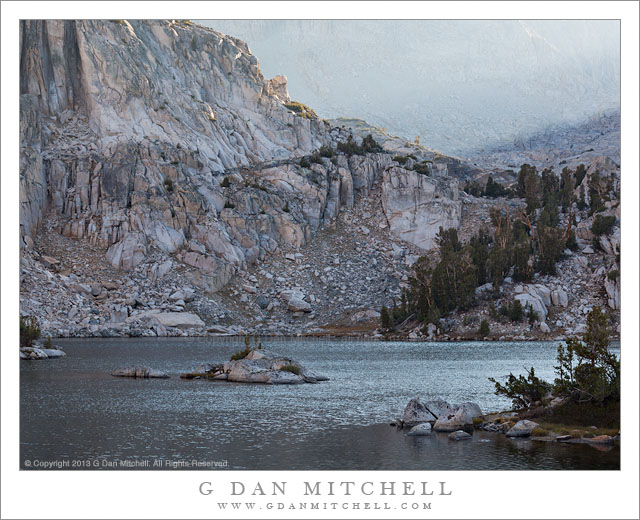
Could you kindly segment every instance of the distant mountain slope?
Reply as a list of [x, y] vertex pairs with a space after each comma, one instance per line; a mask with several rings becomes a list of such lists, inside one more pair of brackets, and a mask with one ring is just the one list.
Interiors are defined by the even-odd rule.
[[480, 167], [490, 169], [497, 168], [512, 169], [526, 162], [541, 169], [559, 165], [575, 168], [580, 163], [588, 164], [603, 155], [610, 157], [616, 163], [620, 164], [620, 111], [612, 111], [576, 125], [558, 125], [529, 136], [519, 137], [513, 141], [491, 149], [476, 152], [469, 160]]
[[420, 134], [423, 144], [448, 154], [458, 155], [540, 131], [550, 125], [580, 122], [598, 112], [619, 107], [620, 66], [619, 61], [619, 25], [617, 21], [444, 21], [424, 20], [211, 20], [198, 22], [247, 41], [253, 52], [260, 56], [263, 69], [270, 75], [286, 71], [291, 96], [314, 107], [322, 117], [360, 117], [395, 134], [411, 139]]

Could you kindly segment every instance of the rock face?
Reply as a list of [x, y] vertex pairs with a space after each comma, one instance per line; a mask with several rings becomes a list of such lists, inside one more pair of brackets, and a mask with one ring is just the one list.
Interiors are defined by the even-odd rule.
[[[73, 302], [55, 319], [47, 319], [60, 335], [115, 335], [137, 333], [137, 317], [150, 327], [143, 334], [180, 335], [185, 328], [156, 322], [139, 315], [153, 309], [177, 313], [189, 309], [215, 323], [197, 307], [228, 317], [216, 294], [237, 277], [279, 255], [293, 255], [320, 234], [352, 214], [358, 201], [371, 199], [367, 221], [347, 223], [381, 256], [390, 232], [424, 248], [441, 226], [459, 226], [460, 212], [456, 180], [446, 179], [447, 168], [462, 168], [461, 163], [393, 137], [391, 149], [384, 140], [381, 152], [360, 154], [341, 153], [300, 164], [323, 145], [334, 150], [351, 137], [359, 145], [363, 136], [342, 124], [333, 125], [291, 105], [284, 76], [266, 80], [245, 42], [186, 21], [72, 21], [33, 20], [20, 22], [20, 221], [21, 249], [33, 255], [28, 267], [32, 273], [43, 266], [57, 278], [38, 271], [37, 283], [29, 284], [24, 315], [38, 309], [38, 293], [44, 283], [62, 286], [60, 301]], [[142, 273], [151, 283], [152, 295], [163, 279], [174, 278], [172, 290], [151, 302], [92, 288], [90, 280], [69, 278], [70, 262], [46, 251], [38, 257], [44, 231], [69, 247], [96, 250], [93, 260], [107, 261], [123, 286]], [[432, 160], [431, 177], [398, 167], [393, 154], [417, 153], [421, 161]], [[320, 306], [316, 300], [302, 299], [279, 309], [302, 322], [316, 316]], [[375, 282], [382, 291], [399, 283], [394, 270]], [[278, 305], [272, 299], [259, 307], [269, 313]], [[338, 278], [332, 274], [319, 276], [324, 285]], [[325, 307], [340, 308], [339, 301], [324, 301]], [[365, 307], [377, 306], [380, 299], [371, 297]], [[183, 286], [198, 294], [179, 294]], [[250, 305], [258, 296], [241, 300]]]
[[166, 373], [147, 367], [141, 366], [130, 366], [128, 367], [124, 367], [116, 370], [110, 375], [117, 377], [144, 378], [170, 378]]
[[440, 228], [458, 228], [460, 224], [461, 210], [461, 203], [458, 199], [458, 180], [442, 177], [432, 177], [395, 166], [384, 170], [382, 189], [383, 208], [393, 235], [426, 250], [433, 248], [435, 244], [434, 239]]
[[282, 75], [277, 75], [272, 79], [267, 82], [267, 85], [269, 93], [278, 98], [281, 102], [285, 103], [289, 103], [291, 101], [288, 90], [287, 85], [287, 80], [286, 76]]
[[[440, 227], [457, 227], [463, 243], [482, 225], [490, 226], [490, 208], [508, 206], [515, 216], [523, 201], [476, 198], [458, 190], [457, 180], [478, 179], [478, 168], [375, 129], [361, 120], [320, 120], [290, 101], [284, 76], [266, 80], [245, 42], [184, 21], [21, 21], [20, 48], [20, 158], [21, 314], [38, 316], [44, 333], [53, 336], [173, 336], [224, 333], [276, 334], [319, 333], [325, 328], [350, 326], [370, 334], [380, 307], [398, 301], [412, 274], [409, 266], [430, 247]], [[584, 321], [586, 306], [608, 304], [619, 314], [619, 283], [603, 279], [615, 269], [620, 233], [617, 224], [593, 254], [569, 253], [560, 263], [561, 285], [542, 275], [521, 292], [554, 333], [563, 334]], [[619, 166], [605, 157], [590, 164], [583, 189], [599, 168], [607, 182], [619, 187]], [[351, 138], [357, 145], [371, 133], [383, 151], [349, 155], [342, 146]], [[463, 324], [447, 318], [427, 327], [427, 337], [455, 336]], [[519, 336], [524, 324], [491, 324], [491, 334]], [[578, 211], [580, 233], [587, 237], [593, 219]], [[280, 298], [280, 292], [300, 288], [302, 301]], [[612, 199], [603, 213], [619, 215], [620, 209]], [[187, 313], [197, 316], [157, 318], [151, 314]], [[322, 146], [331, 148], [330, 156], [312, 156]], [[594, 294], [605, 284], [607, 298]], [[608, 268], [591, 281], [594, 269]], [[489, 300], [486, 287], [477, 300]], [[513, 298], [505, 279], [504, 296]], [[410, 332], [416, 338], [425, 337], [418, 329]], [[115, 287], [98, 286], [109, 279]]]
[[534, 429], [539, 425], [533, 421], [525, 420], [520, 420], [509, 430], [507, 431], [506, 436], [509, 437], [529, 437]]
[[[173, 254], [188, 245], [187, 236], [203, 245], [207, 253], [234, 269], [258, 255], [251, 248], [262, 245], [257, 234], [252, 240], [234, 224], [233, 211], [219, 218], [225, 202], [239, 190], [222, 190], [217, 175], [230, 169], [309, 152], [329, 140], [321, 120], [299, 118], [281, 104], [286, 101], [286, 80], [278, 77], [268, 83], [260, 72], [257, 61], [244, 42], [195, 25], [165, 21], [24, 21], [21, 25], [21, 236], [32, 238], [46, 208], [61, 217], [58, 230], [67, 236], [85, 239], [108, 250], [107, 259], [119, 269], [130, 269], [144, 260], [152, 247]], [[280, 213], [262, 218], [265, 231], [286, 227], [286, 221]], [[258, 214], [257, 199], [246, 192], [238, 197]]]
[[608, 304], [611, 309], [620, 309], [620, 276], [612, 280], [609, 276], [605, 276], [604, 282], [604, 286], [608, 299]]
[[204, 276], [193, 278], [207, 291], [218, 291], [234, 274], [280, 246], [298, 247], [309, 240], [323, 221], [337, 217], [342, 206], [351, 207], [356, 196], [367, 195], [391, 160], [390, 155], [344, 156], [302, 169], [292, 159], [346, 139], [348, 131], [334, 130], [319, 119], [301, 117], [283, 106], [289, 100], [283, 76], [266, 82], [246, 43], [199, 26], [167, 21], [23, 21], [21, 27], [21, 245], [32, 243], [44, 211], [54, 214], [58, 231], [68, 237], [86, 240], [106, 250], [106, 258], [116, 268], [128, 271], [147, 259], [153, 250], [176, 255], [179, 260], [200, 270]]

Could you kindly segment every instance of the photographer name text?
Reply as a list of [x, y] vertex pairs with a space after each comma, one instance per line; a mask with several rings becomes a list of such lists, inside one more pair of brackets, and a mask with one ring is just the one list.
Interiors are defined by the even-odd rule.
[[453, 494], [449, 488], [446, 481], [431, 482], [425, 481], [366, 481], [362, 482], [350, 481], [334, 482], [336, 481], [297, 482], [290, 485], [287, 481], [273, 482], [253, 482], [231, 481], [215, 488], [210, 480], [199, 483], [198, 490], [202, 496], [286, 496], [289, 491], [298, 496], [301, 494], [305, 496], [325, 496], [329, 497], [340, 496], [350, 497], [355, 496], [449, 496]]

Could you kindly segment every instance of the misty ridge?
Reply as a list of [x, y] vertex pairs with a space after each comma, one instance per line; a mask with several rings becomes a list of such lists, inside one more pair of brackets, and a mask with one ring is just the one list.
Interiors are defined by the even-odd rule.
[[200, 20], [201, 24], [246, 41], [254, 55], [258, 56], [265, 77], [286, 74], [291, 97], [310, 106], [323, 118], [357, 117], [409, 140], [421, 135], [421, 143], [446, 154], [475, 157], [496, 147], [520, 143], [529, 136], [559, 126], [582, 124], [602, 115], [616, 114], [620, 106], [620, 29], [618, 21], [594, 20], [264, 20]]

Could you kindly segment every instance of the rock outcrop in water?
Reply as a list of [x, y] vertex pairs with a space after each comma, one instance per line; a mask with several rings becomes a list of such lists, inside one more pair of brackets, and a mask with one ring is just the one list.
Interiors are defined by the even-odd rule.
[[29, 360], [40, 360], [45, 359], [65, 357], [67, 355], [63, 350], [55, 348], [48, 349], [35, 346], [30, 347], [20, 347], [19, 356], [20, 354], [20, 359]]
[[251, 350], [244, 358], [228, 361], [221, 365], [207, 364], [201, 365], [192, 372], [181, 374], [181, 378], [188, 379], [202, 378], [244, 383], [279, 384], [291, 384], [314, 383], [330, 380], [325, 376], [321, 375], [290, 358], [263, 350]]

